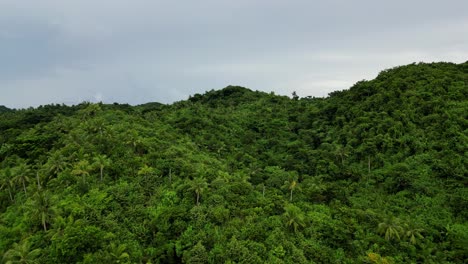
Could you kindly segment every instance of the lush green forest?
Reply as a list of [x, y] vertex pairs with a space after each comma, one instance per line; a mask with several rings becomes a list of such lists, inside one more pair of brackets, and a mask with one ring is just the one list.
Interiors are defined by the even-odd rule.
[[51, 105], [19, 110], [0, 107], [0, 252], [4, 263], [463, 263], [468, 259], [468, 62], [460, 64], [447, 63], [413, 64], [383, 71], [373, 80], [359, 82], [347, 90], [333, 92], [326, 98], [300, 97], [294, 93], [292, 98], [233, 86], [192, 96], [187, 100], [168, 105], [153, 103], [135, 105], [83, 103], [75, 106]]

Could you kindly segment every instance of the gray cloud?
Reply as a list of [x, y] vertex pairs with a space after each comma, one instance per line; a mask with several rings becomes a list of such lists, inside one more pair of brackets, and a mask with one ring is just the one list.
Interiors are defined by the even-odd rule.
[[462, 62], [468, 59], [468, 16], [468, 4], [463, 1], [340, 1], [336, 0], [328, 1], [198, 1], [183, 3], [173, 1], [115, 0], [38, 1], [7, 0], [0, 2], [0, 103], [12, 107], [25, 107], [51, 103], [76, 103], [82, 100], [98, 100], [136, 104], [151, 101], [169, 102], [185, 99], [191, 94], [235, 84], [261, 90], [290, 95], [295, 90], [302, 96], [324, 96], [334, 90], [347, 88], [359, 80], [373, 78], [381, 70], [398, 65], [422, 61], [445, 61]]

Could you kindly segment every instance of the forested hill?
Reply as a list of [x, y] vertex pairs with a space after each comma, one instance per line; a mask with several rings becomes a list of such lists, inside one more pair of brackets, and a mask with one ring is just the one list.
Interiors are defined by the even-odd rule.
[[7, 112], [12, 110], [3, 105], [0, 105], [0, 112]]
[[136, 106], [113, 104], [48, 105], [24, 110], [0, 111], [0, 253], [3, 262], [42, 263], [448, 263], [464, 263], [468, 257], [468, 117], [468, 64], [437, 63], [427, 64], [419, 63], [382, 71], [376, 79], [357, 83], [347, 90], [333, 92], [326, 98], [280, 96], [233, 86], [192, 96], [187, 100], [167, 105], [152, 103]]

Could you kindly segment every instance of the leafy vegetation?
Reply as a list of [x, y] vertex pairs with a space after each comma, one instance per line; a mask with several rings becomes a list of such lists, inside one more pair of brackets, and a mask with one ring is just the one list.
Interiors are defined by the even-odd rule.
[[293, 98], [231, 86], [168, 105], [153, 103], [137, 106], [82, 103], [76, 106], [53, 105], [23, 110], [0, 109], [0, 254], [6, 263], [462, 263], [468, 258], [468, 191], [467, 187], [468, 137], [468, 64], [437, 63], [427, 64], [420, 63], [386, 70], [370, 81], [360, 81], [348, 90], [333, 92], [326, 98], [299, 97], [295, 92]]

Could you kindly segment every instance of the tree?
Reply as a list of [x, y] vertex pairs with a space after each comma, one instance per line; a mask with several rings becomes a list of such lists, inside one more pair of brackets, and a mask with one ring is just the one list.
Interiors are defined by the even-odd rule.
[[409, 239], [410, 243], [414, 244], [413, 245], [417, 243], [417, 239], [423, 239], [424, 237], [421, 233], [425, 230], [423, 229], [414, 227], [407, 224], [406, 223], [404, 233], [406, 238]]
[[384, 222], [379, 223], [378, 226], [378, 232], [383, 235], [385, 235], [385, 239], [390, 241], [391, 240], [395, 239], [400, 240], [400, 236], [403, 232], [403, 228], [400, 226], [398, 218], [391, 217], [387, 217]]
[[13, 181], [17, 183], [17, 184], [21, 184], [23, 188], [25, 194], [27, 194], [26, 187], [26, 183], [30, 181], [31, 171], [30, 167], [24, 162], [21, 162], [19, 166], [14, 169], [14, 175]]
[[117, 244], [113, 242], [112, 241], [108, 247], [107, 246], [107, 251], [109, 255], [109, 256], [112, 260], [113, 263], [124, 263], [129, 260], [130, 256], [129, 255], [126, 251], [127, 249], [127, 245], [125, 244]]
[[[241, 264], [254, 263], [262, 263], [262, 261], [257, 254], [260, 253], [253, 250], [248, 249], [246, 241], [238, 240], [234, 235], [226, 245], [224, 255], [228, 259], [223, 263], [237, 263]], [[257, 251], [260, 248], [256, 248]]]
[[9, 195], [10, 201], [13, 202], [14, 200], [12, 193], [12, 191], [14, 187], [12, 173], [11, 169], [8, 167], [0, 171], [0, 189], [3, 190], [7, 190]]
[[86, 183], [86, 176], [89, 176], [89, 172], [91, 168], [91, 167], [88, 161], [86, 160], [81, 160], [77, 163], [76, 163], [71, 172], [71, 174], [82, 177], [83, 183]]
[[264, 183], [262, 183], [258, 185], [258, 188], [260, 188], [262, 192], [262, 196], [264, 199], [265, 195], [266, 187]]
[[205, 247], [203, 245], [200, 241], [197, 244], [183, 254], [183, 262], [185, 263], [196, 264], [200, 264], [207, 263], [208, 261], [208, 254]]
[[370, 252], [367, 254], [367, 258], [371, 263], [382, 264], [388, 264], [393, 263], [390, 259], [386, 257], [382, 257], [382, 256], [376, 253]]
[[56, 214], [57, 210], [53, 205], [52, 196], [48, 191], [39, 191], [34, 194], [33, 198], [32, 209], [31, 207], [32, 218], [39, 218], [42, 225], [44, 231], [47, 231], [47, 226], [51, 223], [52, 219]]
[[39, 191], [42, 188], [40, 178], [41, 178], [40, 175], [41, 168], [42, 164], [38, 164], [40, 165], [37, 165], [37, 167], [35, 171], [36, 178], [37, 188]]
[[58, 152], [54, 152], [49, 158], [48, 162], [47, 163], [49, 173], [52, 173], [52, 175], [57, 176], [57, 174], [64, 170], [65, 169], [67, 164], [64, 157]]
[[341, 145], [337, 145], [335, 148], [335, 155], [339, 158], [341, 162], [341, 166], [344, 166], [345, 160], [349, 155], [347, 148]]
[[293, 91], [292, 95], [292, 99], [295, 101], [299, 100], [299, 96], [297, 95], [296, 91]]
[[284, 182], [283, 188], [288, 189], [290, 194], [290, 199], [288, 200], [292, 201], [293, 199], [293, 194], [294, 190], [298, 187], [297, 177], [295, 176], [290, 176], [288, 180]]
[[100, 171], [100, 181], [104, 180], [103, 179], [103, 172], [104, 168], [110, 165], [111, 164], [111, 160], [105, 155], [98, 155], [93, 158], [94, 162], [95, 165], [99, 167]]
[[156, 170], [152, 167], [149, 166], [145, 164], [145, 165], [138, 170], [137, 175], [142, 176], [143, 176], [145, 181], [147, 180], [148, 176], [154, 175], [156, 172]]
[[69, 216], [65, 218], [60, 215], [57, 215], [52, 223], [51, 222], [52, 226], [53, 227], [48, 230], [47, 237], [51, 239], [52, 240], [60, 240], [62, 237], [64, 233], [66, 228], [72, 226], [78, 226], [82, 224], [83, 223], [83, 219], [79, 219], [75, 221], [74, 217], [70, 214]]
[[197, 207], [199, 204], [199, 200], [201, 195], [208, 186], [208, 184], [205, 178], [203, 177], [197, 177], [190, 181], [190, 190], [194, 191], [196, 195], [196, 201]]
[[300, 208], [292, 204], [288, 204], [284, 209], [285, 209], [285, 213], [283, 215], [286, 221], [288, 227], [292, 228], [296, 233], [298, 229], [300, 227], [305, 227], [305, 218], [304, 214]]
[[41, 249], [37, 248], [38, 249], [31, 249], [31, 244], [29, 240], [23, 240], [20, 244], [16, 243], [13, 244], [13, 247], [4, 254], [3, 259], [6, 263], [18, 263], [31, 264], [38, 263], [37, 259], [41, 253]]

